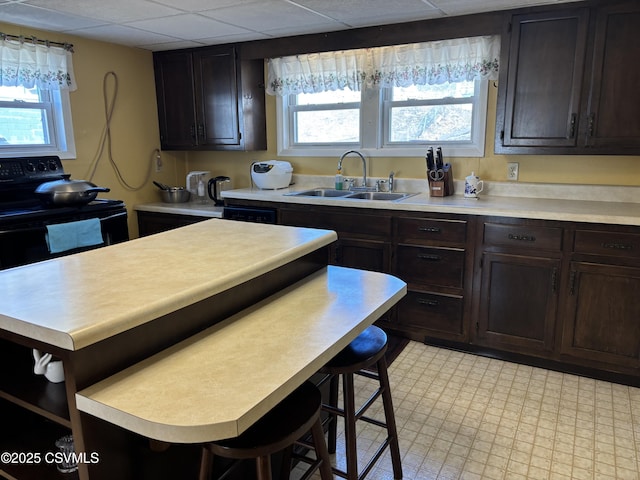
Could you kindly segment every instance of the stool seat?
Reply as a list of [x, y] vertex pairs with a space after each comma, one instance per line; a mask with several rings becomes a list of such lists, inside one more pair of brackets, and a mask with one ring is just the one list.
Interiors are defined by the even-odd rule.
[[335, 356], [323, 367], [321, 371], [336, 374], [355, 371], [374, 363], [387, 351], [387, 335], [382, 329], [376, 326], [370, 326], [354, 339], [351, 343]]
[[322, 480], [332, 479], [329, 457], [322, 429], [320, 414], [322, 401], [319, 389], [310, 382], [305, 382], [238, 437], [231, 438], [204, 444], [199, 480], [209, 479], [214, 455], [238, 460], [255, 458], [258, 480], [271, 480], [270, 455], [285, 450], [285, 459], [280, 478], [288, 478], [293, 446], [304, 435], [311, 430], [317, 458], [314, 460], [296, 455], [294, 457], [311, 464], [310, 473], [319, 467]]

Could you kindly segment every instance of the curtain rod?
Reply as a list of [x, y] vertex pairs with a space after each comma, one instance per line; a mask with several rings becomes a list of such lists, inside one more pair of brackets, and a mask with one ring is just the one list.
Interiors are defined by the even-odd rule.
[[15, 35], [7, 34], [0, 32], [0, 39], [5, 40], [7, 39], [21, 42], [30, 41], [35, 44], [36, 43], [48, 46], [57, 46], [69, 51], [73, 52], [73, 44], [68, 43], [64, 43], [46, 40], [42, 40], [37, 38], [33, 36], [26, 37], [21, 35], [19, 36]]

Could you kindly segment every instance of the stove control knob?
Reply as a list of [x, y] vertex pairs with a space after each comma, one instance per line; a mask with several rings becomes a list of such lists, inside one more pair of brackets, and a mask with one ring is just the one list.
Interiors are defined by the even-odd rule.
[[52, 171], [56, 171], [58, 169], [58, 165], [54, 162], [56, 161], [50, 161], [48, 165], [49, 170]]
[[43, 172], [47, 170], [47, 165], [45, 163], [41, 162], [39, 162], [37, 167], [39, 171]]
[[33, 172], [37, 169], [36, 168], [33, 163], [29, 162], [28, 162], [26, 166], [26, 170], [29, 172]]

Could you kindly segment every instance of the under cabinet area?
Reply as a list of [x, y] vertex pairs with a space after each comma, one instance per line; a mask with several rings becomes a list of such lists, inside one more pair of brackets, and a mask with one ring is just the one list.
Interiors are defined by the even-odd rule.
[[237, 47], [225, 45], [154, 53], [154, 64], [161, 142], [162, 150], [266, 150], [266, 125], [264, 91], [264, 70], [262, 60], [241, 60]]
[[640, 81], [640, 70], [628, 67], [635, 64], [640, 52], [636, 39], [640, 24], [640, 5], [633, 1], [615, 1], [602, 6], [592, 8], [552, 9], [538, 13], [515, 15], [509, 18], [503, 32], [502, 63], [508, 67], [501, 70], [498, 93], [495, 152], [503, 154], [626, 154], [637, 155], [640, 150], [640, 120], [635, 107], [640, 101], [640, 93], [636, 87]]

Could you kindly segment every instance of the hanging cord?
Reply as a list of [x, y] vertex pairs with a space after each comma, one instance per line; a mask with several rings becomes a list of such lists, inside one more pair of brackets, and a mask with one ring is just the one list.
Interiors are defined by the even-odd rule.
[[[141, 184], [137, 186], [132, 186], [126, 181], [113, 157], [112, 150], [111, 123], [112, 118], [118, 91], [118, 79], [115, 72], [110, 71], [105, 74], [103, 81], [103, 94], [105, 118], [105, 126], [100, 137], [98, 149], [90, 167], [90, 173], [87, 180], [91, 181], [97, 169], [99, 162], [103, 155], [106, 145], [108, 159], [117, 177], [120, 184], [126, 189], [132, 191], [138, 191], [148, 182], [151, 176], [152, 164], [152, 159], [160, 152], [155, 148], [149, 161], [145, 177]], [[109, 76], [114, 79], [113, 95], [110, 102], [108, 98], [107, 83]]]

